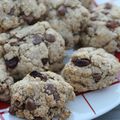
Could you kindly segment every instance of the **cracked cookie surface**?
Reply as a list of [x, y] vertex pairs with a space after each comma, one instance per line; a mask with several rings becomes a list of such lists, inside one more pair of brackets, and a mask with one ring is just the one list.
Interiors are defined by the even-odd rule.
[[69, 62], [67, 63], [62, 72], [62, 75], [66, 81], [70, 83], [74, 88], [75, 91], [78, 92], [87, 92], [85, 91], [100, 89], [106, 87], [110, 85], [114, 82], [118, 81], [116, 77], [118, 73], [119, 71], [120, 73], [120, 64], [117, 58], [116, 58], [112, 55], [108, 53], [103, 49], [102, 48], [98, 49], [94, 48], [82, 48], [78, 50], [72, 55], [72, 56]]
[[9, 112], [13, 115], [17, 115], [18, 117], [25, 118], [29, 120], [38, 120], [36, 119], [45, 120], [50, 120], [54, 118], [55, 117], [62, 118], [59, 120], [64, 120], [68, 117], [70, 113], [69, 110], [66, 109], [66, 103], [71, 100], [73, 100], [75, 96], [72, 86], [70, 85], [66, 82], [64, 80], [61, 76], [56, 74], [52, 72], [42, 72], [32, 71], [31, 73], [27, 75], [24, 79], [14, 84], [11, 88], [11, 106]]
[[63, 67], [63, 63], [64, 51], [65, 47], [63, 38], [57, 32], [51, 28], [48, 22], [39, 22], [31, 26], [22, 26], [9, 32], [10, 33], [4, 33], [0, 34], [0, 43], [3, 48], [3, 53], [2, 53], [5, 60], [5, 64], [6, 64], [8, 70], [12, 76], [17, 79], [19, 78], [20, 79], [26, 75], [28, 73], [34, 70], [43, 71], [50, 69], [51, 70], [55, 71], [60, 69]]

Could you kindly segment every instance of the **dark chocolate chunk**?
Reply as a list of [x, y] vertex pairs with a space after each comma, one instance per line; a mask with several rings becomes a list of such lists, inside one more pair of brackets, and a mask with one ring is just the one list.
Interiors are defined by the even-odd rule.
[[65, 15], [67, 11], [66, 7], [64, 6], [60, 6], [57, 11], [58, 13], [58, 15], [62, 16], [66, 16]]
[[5, 60], [5, 63], [8, 68], [13, 69], [16, 67], [19, 61], [19, 58], [17, 57], [13, 57], [13, 58], [9, 60]]
[[45, 93], [47, 93], [49, 95], [53, 95], [55, 100], [57, 101], [61, 98], [60, 97], [57, 91], [56, 87], [53, 87], [55, 86], [51, 84], [47, 84], [45, 87]]
[[25, 109], [30, 110], [31, 111], [36, 109], [36, 105], [34, 101], [35, 100], [33, 100], [29, 98], [28, 98], [25, 103]]
[[45, 34], [45, 37], [46, 41], [47, 41], [51, 43], [55, 42], [55, 36], [51, 34]]
[[72, 61], [73, 62], [75, 66], [82, 67], [88, 66], [91, 62], [89, 59], [85, 58], [77, 59], [79, 58], [73, 58]]
[[100, 81], [101, 77], [101, 74], [99, 73], [93, 73], [92, 76], [96, 83]]
[[48, 58], [45, 58], [41, 59], [41, 60], [44, 66], [45, 65], [49, 62], [49, 59]]
[[31, 76], [35, 78], [38, 77], [45, 81], [47, 80], [47, 76], [45, 76], [45, 75], [41, 73], [36, 71], [32, 71], [30, 74]]

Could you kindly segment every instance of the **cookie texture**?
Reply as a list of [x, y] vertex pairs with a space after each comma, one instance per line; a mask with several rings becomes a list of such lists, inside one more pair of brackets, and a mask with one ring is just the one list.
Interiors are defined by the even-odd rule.
[[87, 29], [81, 34], [81, 39], [82, 45], [88, 47], [88, 46], [91, 47], [103, 48], [108, 51], [108, 52], [113, 53], [116, 51], [119, 52], [120, 50], [120, 10], [118, 6], [116, 6], [112, 5], [108, 3], [103, 5], [98, 6], [95, 10], [92, 11], [91, 20], [88, 25]]
[[69, 110], [67, 110], [65, 105], [68, 101], [73, 100], [75, 96], [72, 86], [71, 86], [66, 82], [64, 80], [61, 76], [56, 74], [52, 72], [42, 72], [32, 71], [31, 73], [27, 75], [24, 79], [14, 84], [11, 88], [11, 106], [9, 110], [9, 112], [13, 115], [17, 115], [18, 117], [25, 118], [29, 120], [51, 120], [55, 117], [57, 117], [61, 120], [65, 120], [69, 115], [70, 114]]
[[111, 54], [108, 53], [103, 49], [102, 48], [98, 49], [90, 47], [91, 48], [82, 48], [76, 51], [72, 56], [69, 62], [67, 63], [62, 72], [62, 76], [65, 78], [66, 82], [68, 82], [73, 86], [75, 91], [78, 92], [85, 92], [91, 90], [101, 89], [106, 87], [117, 81], [118, 81], [116, 75], [117, 77], [118, 72], [120, 72], [120, 64], [117, 58], [116, 58]]
[[76, 44], [78, 43], [80, 39], [80, 35], [79, 35], [81, 31], [85, 28], [90, 16], [89, 13], [89, 12], [86, 8], [82, 6], [80, 1], [78, 0], [37, 0], [41, 3], [43, 3], [47, 6], [48, 10], [46, 19], [56, 31], [60, 33], [65, 40], [66, 46], [66, 48], [70, 48], [74, 46], [74, 44]]
[[4, 32], [17, 27], [22, 24], [29, 24], [29, 25], [33, 24], [39, 20], [43, 19], [45, 14], [46, 14], [46, 10], [47, 12], [45, 5], [41, 3], [38, 3], [37, 0], [0, 0], [0, 32]]
[[61, 69], [63, 66], [63, 61], [65, 45], [64, 41], [60, 34], [59, 35], [56, 31], [51, 28], [48, 22], [39, 22], [35, 24], [30, 26], [22, 26], [9, 32], [10, 33], [4, 33], [0, 34], [0, 42], [1, 46], [3, 49], [3, 53], [2, 53], [5, 60], [5, 63], [7, 68], [10, 73], [14, 78], [19, 79], [23, 78], [26, 74], [34, 70], [43, 71], [47, 70], [51, 70], [55, 71]]
[[11, 86], [14, 82], [13, 78], [11, 76], [10, 77], [8, 72], [7, 72], [4, 60], [1, 58], [0, 61], [0, 101], [5, 101], [3, 102], [11, 100], [10, 99], [10, 88]]

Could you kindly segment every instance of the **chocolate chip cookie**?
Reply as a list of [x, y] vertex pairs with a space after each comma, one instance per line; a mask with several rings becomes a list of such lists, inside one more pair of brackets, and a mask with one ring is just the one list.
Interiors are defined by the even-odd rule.
[[8, 72], [7, 72], [4, 60], [1, 58], [0, 61], [0, 101], [9, 101], [10, 99], [10, 87], [14, 82], [12, 77], [10, 77]]
[[66, 105], [65, 105], [68, 101], [73, 100], [75, 96], [72, 86], [71, 86], [66, 82], [64, 80], [61, 76], [51, 72], [42, 72], [32, 71], [31, 73], [27, 75], [24, 79], [14, 84], [11, 88], [11, 106], [9, 110], [9, 112], [13, 115], [17, 115], [18, 117], [25, 118], [29, 120], [51, 120], [55, 117], [61, 118], [61, 120], [65, 120], [69, 115], [70, 114], [69, 110], [66, 109]]
[[91, 90], [101, 89], [106, 87], [110, 85], [114, 82], [118, 81], [116, 75], [117, 77], [118, 72], [120, 72], [120, 64], [117, 58], [116, 58], [111, 54], [107, 53], [104, 49], [100, 48], [100, 49], [93, 48], [89, 47], [91, 48], [82, 48], [76, 51], [72, 56], [70, 60], [66, 65], [62, 72], [62, 75], [65, 79], [68, 82], [73, 86], [75, 91], [78, 92], [85, 92]]
[[45, 5], [41, 3], [38, 3], [37, 0], [0, 0], [0, 32], [4, 32], [17, 27], [22, 24], [28, 24], [30, 25], [35, 23], [40, 20], [44, 18], [44, 14], [45, 15], [47, 10], [46, 9]]
[[65, 45], [64, 41], [60, 34], [59, 34], [54, 30], [51, 28], [48, 22], [39, 22], [35, 24], [30, 26], [22, 26], [9, 32], [10, 33], [4, 33], [0, 34], [0, 43], [3, 48], [4, 48], [3, 53], [3, 58], [4, 56], [6, 66], [8, 70], [13, 77], [17, 79], [19, 78], [20, 79], [26, 75], [28, 73], [34, 70], [43, 71], [48, 70], [57, 71], [55, 70], [60, 70], [63, 66], [63, 61]]
[[112, 4], [106, 3], [108, 4], [101, 5], [97, 7], [93, 12], [92, 10], [91, 20], [86, 30], [81, 34], [82, 44], [84, 46], [88, 46], [92, 47], [103, 48], [108, 51], [108, 52], [113, 53], [116, 51], [120, 52], [120, 10], [118, 6], [110, 5]]
[[81, 0], [79, 1], [83, 4], [82, 5], [89, 9], [93, 8], [92, 7], [93, 0]]
[[87, 23], [89, 19], [89, 12], [86, 8], [82, 6], [80, 1], [78, 0], [39, 0], [40, 4], [42, 1], [47, 6], [48, 10], [48, 14], [46, 19], [51, 25], [54, 29], [62, 35], [65, 40], [66, 46], [68, 48], [70, 48], [74, 46], [74, 44], [77, 44], [80, 38], [80, 32], [85, 28]]

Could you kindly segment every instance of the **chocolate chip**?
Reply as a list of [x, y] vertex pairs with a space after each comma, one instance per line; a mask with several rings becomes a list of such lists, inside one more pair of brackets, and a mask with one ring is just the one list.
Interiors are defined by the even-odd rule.
[[31, 25], [37, 22], [37, 20], [31, 15], [28, 16], [24, 15], [22, 17], [24, 20], [25, 21], [30, 25]]
[[106, 23], [106, 27], [113, 30], [119, 26], [119, 23], [115, 21], [109, 21]]
[[45, 76], [45, 75], [41, 73], [36, 71], [32, 71], [30, 74], [31, 76], [35, 78], [38, 77], [45, 81], [47, 80], [47, 76]]
[[45, 92], [49, 95], [54, 94], [52, 93], [56, 92], [56, 89], [53, 84], [47, 84], [45, 88]]
[[36, 34], [36, 35], [33, 36], [33, 41], [32, 41], [34, 45], [38, 45], [39, 44], [43, 41], [45, 40], [40, 36]]
[[61, 98], [60, 97], [57, 91], [56, 86], [55, 88], [53, 84], [47, 84], [45, 87], [45, 93], [47, 93], [49, 95], [53, 95], [55, 100], [57, 101]]
[[112, 8], [112, 4], [108, 3], [105, 4], [105, 9], [111, 9]]
[[67, 11], [66, 7], [64, 6], [60, 6], [57, 11], [58, 13], [58, 15], [62, 16], [66, 16], [65, 15]]
[[5, 60], [5, 63], [8, 68], [14, 69], [17, 65], [19, 61], [19, 58], [17, 57], [13, 57], [13, 58], [9, 60]]
[[10, 12], [7, 14], [11, 15], [14, 15], [15, 9], [13, 8], [11, 8]]
[[77, 59], [79, 58], [73, 58], [72, 61], [74, 64], [75, 65], [79, 67], [83, 67], [88, 66], [91, 62], [89, 59], [85, 58]]
[[41, 60], [44, 66], [45, 65], [48, 63], [49, 59], [48, 58], [45, 58], [41, 59]]
[[45, 37], [46, 41], [47, 41], [51, 43], [55, 42], [55, 36], [54, 36], [51, 34], [45, 34]]
[[36, 105], [34, 101], [32, 99], [28, 98], [25, 103], [25, 109], [30, 110], [31, 111], [36, 109]]
[[41, 117], [35, 117], [35, 119], [33, 120], [45, 120]]
[[99, 73], [93, 73], [92, 76], [96, 83], [100, 81], [99, 80], [101, 79], [101, 74]]
[[12, 106], [9, 108], [9, 112], [11, 115], [15, 115], [16, 112], [14, 106]]

